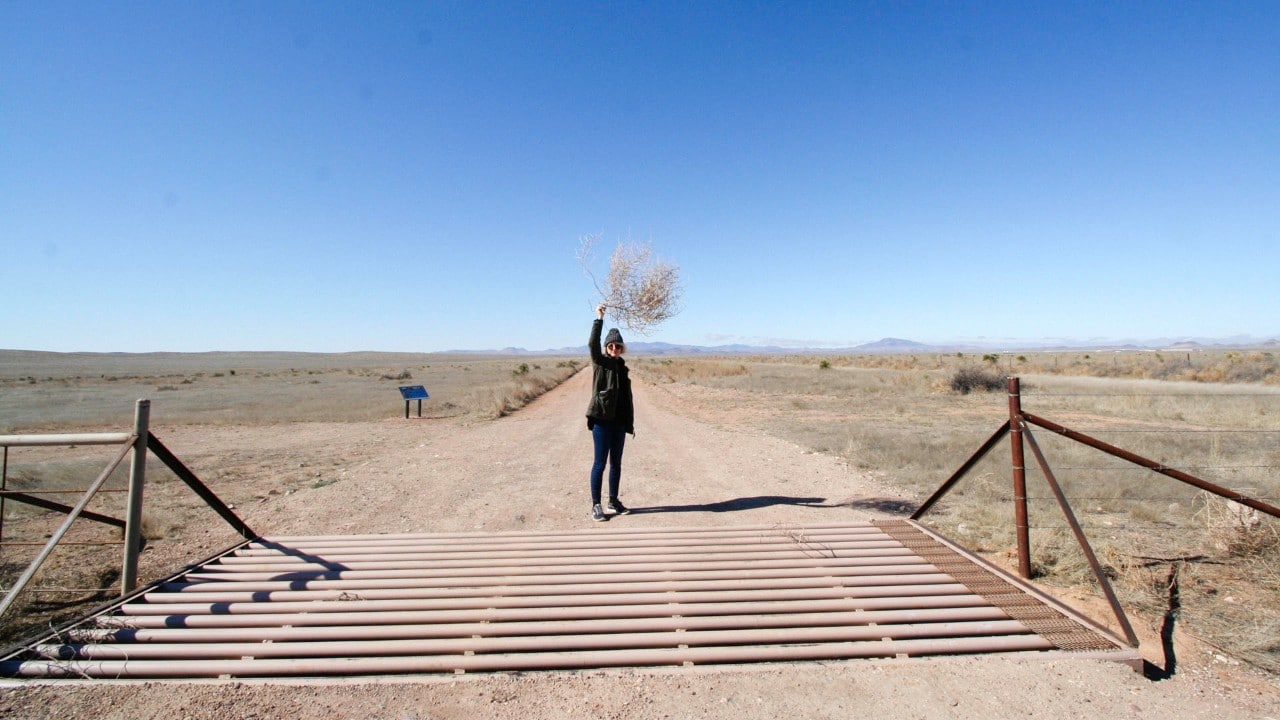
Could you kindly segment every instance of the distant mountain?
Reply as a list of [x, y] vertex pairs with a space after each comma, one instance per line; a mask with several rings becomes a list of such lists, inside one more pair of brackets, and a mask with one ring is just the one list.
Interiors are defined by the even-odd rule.
[[888, 354], [901, 353], [914, 353], [931, 352], [933, 347], [914, 341], [896, 338], [884, 338], [878, 341], [857, 346], [852, 349], [856, 352], [867, 353], [884, 353]]
[[[928, 344], [906, 339], [887, 337], [877, 341], [847, 347], [785, 347], [772, 345], [762, 346], [739, 344], [708, 346], [659, 342], [629, 342], [628, 349], [632, 355], [654, 356], [675, 355], [781, 355], [920, 354], [992, 352], [1156, 351], [1160, 350], [1197, 351], [1232, 349], [1274, 350], [1280, 347], [1280, 338], [1261, 340], [1238, 336], [1227, 338], [1162, 338], [1110, 341], [1097, 339], [1076, 341], [1052, 340], [1031, 341], [1009, 340], [984, 340], [939, 344]], [[449, 354], [560, 356], [585, 354], [587, 348], [582, 345], [535, 351], [512, 347], [495, 350], [450, 350]]]

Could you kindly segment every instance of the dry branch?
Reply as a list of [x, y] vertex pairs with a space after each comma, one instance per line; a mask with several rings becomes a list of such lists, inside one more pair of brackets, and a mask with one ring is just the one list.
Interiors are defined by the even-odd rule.
[[649, 244], [630, 241], [619, 242], [611, 254], [608, 272], [603, 287], [596, 278], [591, 268], [594, 249], [599, 240], [599, 235], [587, 235], [582, 238], [578, 258], [586, 274], [592, 281], [608, 313], [630, 330], [646, 335], [663, 322], [679, 313], [678, 303], [681, 291], [678, 267], [654, 255]]

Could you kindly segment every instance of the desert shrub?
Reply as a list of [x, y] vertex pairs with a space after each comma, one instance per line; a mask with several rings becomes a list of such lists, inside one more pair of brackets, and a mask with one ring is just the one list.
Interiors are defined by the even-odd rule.
[[1204, 519], [1209, 542], [1216, 549], [1230, 557], [1256, 558], [1280, 547], [1280, 536], [1274, 524], [1264, 522], [1258, 511], [1241, 504], [1203, 492], [1201, 499], [1202, 507], [1198, 514]]
[[602, 287], [591, 270], [593, 248], [600, 238], [599, 234], [582, 237], [578, 258], [585, 272], [595, 285], [604, 307], [628, 328], [645, 336], [656, 326], [678, 314], [681, 287], [678, 268], [674, 264], [655, 256], [649, 244], [627, 241], [618, 243], [611, 256], [609, 270]]
[[954, 373], [950, 381], [950, 389], [963, 394], [968, 394], [976, 390], [990, 392], [1002, 391], [1006, 386], [1006, 380], [1004, 376], [995, 371], [974, 366], [967, 366], [959, 369]]

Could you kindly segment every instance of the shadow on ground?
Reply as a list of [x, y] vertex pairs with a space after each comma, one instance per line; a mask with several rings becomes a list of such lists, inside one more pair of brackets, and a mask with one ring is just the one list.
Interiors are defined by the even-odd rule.
[[832, 507], [847, 507], [857, 510], [867, 510], [893, 516], [911, 516], [919, 506], [918, 502], [896, 498], [860, 498], [833, 505]]
[[1161, 643], [1164, 659], [1164, 667], [1157, 666], [1149, 661], [1144, 661], [1143, 675], [1151, 681], [1161, 681], [1173, 677], [1177, 671], [1177, 661], [1173, 638], [1176, 620], [1181, 608], [1179, 576], [1179, 564], [1171, 563], [1167, 582], [1168, 592], [1168, 603], [1160, 631]]
[[760, 496], [755, 496], [702, 504], [653, 506], [632, 508], [632, 514], [697, 512], [710, 512], [715, 513], [743, 511], [781, 505], [821, 508], [839, 507], [825, 504], [826, 498], [816, 497]]

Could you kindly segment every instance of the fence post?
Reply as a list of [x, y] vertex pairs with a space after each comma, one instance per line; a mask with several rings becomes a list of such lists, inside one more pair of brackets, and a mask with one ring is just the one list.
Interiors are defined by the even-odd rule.
[[[9, 453], [9, 445], [3, 445], [3, 467], [0, 471], [0, 490], [7, 490], [7, 473]], [[5, 497], [0, 494], [0, 544], [3, 540], [3, 535], [5, 508]]]
[[126, 594], [134, 590], [137, 584], [137, 570], [138, 558], [141, 548], [141, 522], [149, 423], [150, 400], [140, 399], [136, 403], [133, 448], [129, 481], [121, 581], [121, 595]]
[[1019, 574], [1025, 579], [1031, 579], [1030, 548], [1024, 453], [1024, 444], [1020, 390], [1020, 378], [1010, 376], [1007, 381], [1012, 459], [1012, 474]]

